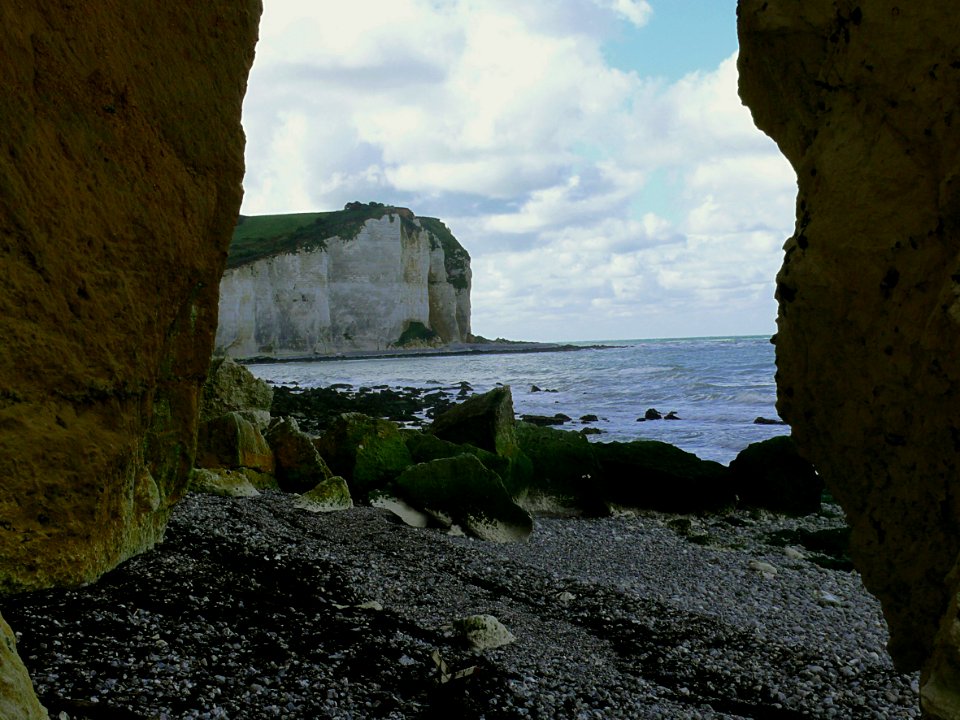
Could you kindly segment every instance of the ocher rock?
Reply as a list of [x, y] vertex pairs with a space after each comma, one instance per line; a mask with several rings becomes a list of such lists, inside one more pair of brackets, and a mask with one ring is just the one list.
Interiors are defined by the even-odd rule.
[[48, 714], [38, 701], [26, 669], [17, 653], [15, 636], [8, 624], [0, 616], [0, 718], [15, 720], [47, 720]]
[[359, 498], [365, 498], [370, 491], [385, 487], [411, 464], [412, 460], [403, 437], [397, 425], [391, 422], [357, 413], [346, 413], [339, 416], [321, 437], [315, 440], [314, 444], [333, 472], [346, 478], [354, 494]]
[[91, 5], [52, 0], [0, 5], [0, 367], [0, 475], [5, 486], [0, 501], [0, 591], [89, 582], [122, 560], [149, 547], [161, 537], [170, 506], [185, 492], [193, 462], [199, 392], [207, 372], [217, 318], [217, 288], [240, 203], [244, 142], [240, 119], [246, 76], [254, 55], [260, 0], [217, 0], [185, 8], [142, 0], [107, 0]]
[[203, 422], [199, 426], [196, 463], [197, 467], [234, 469], [241, 468], [249, 468], [265, 473], [273, 473], [275, 468], [274, 454], [258, 427], [237, 412], [231, 412]]
[[774, 138], [798, 174], [797, 223], [778, 278], [778, 411], [792, 427], [799, 451], [816, 466], [853, 525], [852, 552], [867, 588], [881, 600], [891, 633], [890, 651], [899, 669], [921, 668], [926, 711], [937, 717], [960, 718], [960, 647], [955, 630], [960, 542], [960, 415], [955, 411], [960, 403], [960, 137], [955, 126], [960, 115], [960, 16], [950, 4], [836, 1], [740, 0], [740, 93], [759, 127]]

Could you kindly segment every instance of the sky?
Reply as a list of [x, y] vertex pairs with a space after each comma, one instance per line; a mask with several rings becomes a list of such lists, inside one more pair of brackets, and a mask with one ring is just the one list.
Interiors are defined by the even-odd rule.
[[443, 220], [472, 256], [472, 327], [475, 334], [521, 340], [558, 341], [767, 334], [775, 331], [774, 277], [782, 260], [782, 243], [793, 231], [796, 177], [771, 140], [755, 128], [737, 93], [736, 0], [352, 0], [348, 2], [265, 0], [260, 37], [242, 114], [247, 141], [243, 215], [336, 210], [353, 201], [387, 203]]

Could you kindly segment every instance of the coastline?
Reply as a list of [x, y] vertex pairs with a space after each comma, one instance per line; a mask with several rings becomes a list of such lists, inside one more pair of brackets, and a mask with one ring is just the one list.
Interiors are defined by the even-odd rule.
[[381, 359], [413, 357], [460, 356], [480, 354], [516, 354], [577, 351], [591, 349], [612, 349], [620, 346], [599, 344], [580, 345], [567, 343], [551, 343], [516, 341], [469, 343], [454, 343], [440, 347], [394, 348], [383, 350], [365, 350], [347, 351], [338, 353], [280, 357], [258, 356], [250, 358], [233, 358], [235, 362], [246, 365], [335, 361], [344, 360]]

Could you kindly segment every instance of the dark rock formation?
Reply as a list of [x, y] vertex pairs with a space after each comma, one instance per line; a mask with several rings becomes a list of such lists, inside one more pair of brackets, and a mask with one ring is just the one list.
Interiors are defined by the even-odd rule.
[[957, 601], [960, 540], [960, 414], [960, 181], [960, 139], [954, 126], [960, 116], [960, 14], [944, 3], [740, 0], [740, 91], [758, 126], [774, 138], [798, 175], [797, 223], [778, 278], [779, 328], [776, 340], [780, 415], [791, 424], [800, 451], [814, 463], [853, 524], [852, 554], [867, 587], [881, 599], [891, 631], [890, 651], [901, 669], [924, 667], [924, 709], [934, 717], [960, 718]]
[[741, 505], [748, 507], [763, 508], [776, 512], [795, 515], [802, 515], [820, 511], [823, 482], [810, 463], [799, 454], [791, 436], [778, 436], [759, 442], [753, 443], [739, 453], [730, 464], [735, 490]]
[[325, 461], [318, 452], [311, 437], [299, 429], [297, 422], [291, 418], [284, 418], [270, 426], [266, 438], [274, 453], [276, 478], [279, 486], [283, 491], [300, 493], [308, 491], [334, 476]]

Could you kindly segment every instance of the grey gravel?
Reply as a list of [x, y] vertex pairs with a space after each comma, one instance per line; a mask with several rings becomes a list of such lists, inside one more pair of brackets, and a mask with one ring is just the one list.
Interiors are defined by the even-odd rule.
[[[0, 610], [18, 633], [20, 651], [53, 718], [92, 718], [774, 718], [919, 718], [916, 674], [896, 673], [884, 649], [887, 634], [878, 603], [866, 593], [856, 572], [820, 567], [806, 549], [769, 542], [775, 531], [830, 529], [843, 524], [836, 511], [800, 519], [735, 512], [703, 518], [641, 513], [594, 519], [538, 516], [528, 542], [502, 545], [399, 524], [387, 511], [367, 507], [320, 515], [295, 508], [290, 496], [268, 492], [257, 498], [233, 499], [191, 494], [175, 510], [164, 543], [85, 588], [33, 593], [3, 600]], [[451, 627], [455, 620], [474, 614], [494, 615], [517, 641], [483, 652], [472, 651]]]

